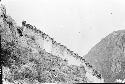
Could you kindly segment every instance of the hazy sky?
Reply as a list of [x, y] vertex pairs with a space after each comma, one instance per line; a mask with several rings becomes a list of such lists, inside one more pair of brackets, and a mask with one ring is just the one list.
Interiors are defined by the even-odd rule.
[[2, 0], [2, 3], [6, 6], [7, 10], [7, 13], [13, 17], [16, 21], [18, 25], [21, 25], [22, 20], [26, 20], [28, 24], [29, 23], [36, 26], [36, 27], [52, 37], [58, 42], [62, 44], [67, 46], [68, 48], [82, 56], [86, 54], [91, 48], [103, 38], [110, 33], [116, 30], [125, 29], [125, 0]]

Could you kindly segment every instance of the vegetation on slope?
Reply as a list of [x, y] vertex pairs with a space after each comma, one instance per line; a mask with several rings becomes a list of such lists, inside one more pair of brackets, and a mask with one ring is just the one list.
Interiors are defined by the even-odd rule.
[[[36, 82], [43, 83], [58, 83], [56, 82], [63, 83], [67, 84], [66, 83], [70, 84], [75, 83], [83, 83], [87, 82], [86, 79], [85, 75], [86, 71], [85, 72], [84, 66], [68, 65], [68, 64], [67, 60], [63, 60], [62, 58], [55, 56], [50, 53], [49, 53], [42, 49], [39, 49], [38, 52], [33, 52], [33, 50], [34, 48], [30, 46], [31, 43], [28, 44], [29, 40], [27, 40], [25, 44], [28, 46], [21, 45], [19, 39], [23, 37], [23, 35], [21, 31], [21, 28], [17, 26], [16, 25], [14, 21], [11, 17], [7, 16], [5, 12], [5, 8], [1, 8], [1, 10], [4, 12], [0, 12], [0, 26], [1, 44], [1, 56], [2, 62], [1, 60], [2, 74], [2, 79], [6, 81], [9, 81], [10, 83], [21, 82], [21, 83], [26, 82], [30, 84], [36, 84]], [[34, 42], [33, 39], [29, 38], [31, 42]]]
[[117, 78], [118, 79], [124, 80], [125, 78], [125, 30], [118, 30], [120, 31], [116, 31], [110, 34], [106, 37], [103, 39], [90, 50], [87, 55], [84, 56], [85, 59], [93, 66], [94, 66], [95, 69], [101, 73], [103, 78], [104, 78], [105, 82], [115, 82]]

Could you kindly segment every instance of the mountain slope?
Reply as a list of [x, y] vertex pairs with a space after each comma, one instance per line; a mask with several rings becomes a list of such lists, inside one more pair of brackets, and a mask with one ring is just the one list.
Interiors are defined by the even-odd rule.
[[125, 79], [125, 30], [118, 30], [120, 31], [115, 31], [104, 38], [98, 43], [89, 51], [87, 55], [84, 56], [84, 57], [86, 60], [87, 61], [98, 71], [101, 73], [104, 78], [105, 82], [113, 82], [117, 80], [115, 79], [121, 79], [121, 80]]
[[93, 82], [103, 82], [103, 78], [101, 76], [97, 71], [93, 69], [91, 65], [85, 61], [82, 57], [70, 50], [65, 46], [58, 43], [52, 38], [51, 38], [46, 34], [39, 30], [35, 27], [31, 25], [26, 23], [26, 21], [23, 21], [21, 27], [16, 25], [16, 23], [12, 17], [8, 16], [6, 13], [6, 8], [2, 5], [0, 8], [0, 25], [1, 45], [1, 50], [2, 48], [1, 54], [0, 52], [1, 56], [2, 62], [1, 60], [2, 73], [3, 81], [9, 81], [9, 83], [19, 83], [17, 82], [24, 83], [32, 84], [43, 83], [65, 83], [65, 84]]

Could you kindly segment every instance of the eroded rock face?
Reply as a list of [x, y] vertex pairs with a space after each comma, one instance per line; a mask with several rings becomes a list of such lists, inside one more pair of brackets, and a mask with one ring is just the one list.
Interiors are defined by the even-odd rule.
[[113, 82], [117, 80], [115, 79], [119, 79], [124, 80], [125, 78], [125, 30], [118, 30], [120, 31], [115, 31], [107, 36], [103, 39], [90, 50], [87, 55], [84, 56], [85, 59], [91, 64], [92, 64], [97, 71], [101, 72], [102, 76], [104, 77], [104, 81], [107, 82]]

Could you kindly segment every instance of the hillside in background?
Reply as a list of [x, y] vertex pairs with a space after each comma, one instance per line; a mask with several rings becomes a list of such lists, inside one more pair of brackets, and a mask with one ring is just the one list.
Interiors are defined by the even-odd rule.
[[125, 30], [118, 30], [120, 31], [115, 31], [104, 38], [98, 43], [89, 51], [87, 55], [84, 56], [84, 57], [86, 60], [87, 61], [98, 71], [102, 74], [102, 78], [103, 77], [105, 82], [113, 82], [120, 79], [120, 80], [124, 80], [125, 83]]

